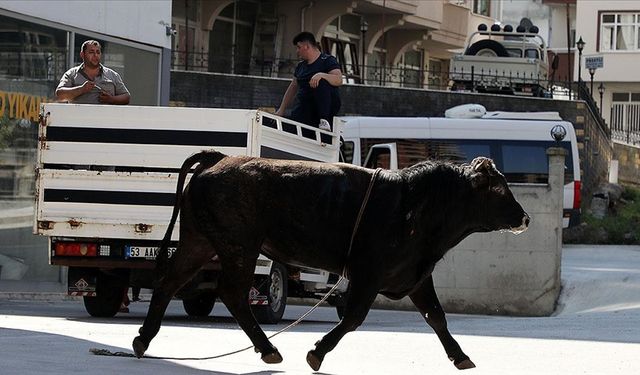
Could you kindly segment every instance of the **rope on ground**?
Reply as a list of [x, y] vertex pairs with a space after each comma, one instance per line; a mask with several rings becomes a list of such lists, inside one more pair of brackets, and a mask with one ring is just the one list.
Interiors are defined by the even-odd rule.
[[[327, 299], [338, 287], [342, 282], [345, 279], [341, 276], [332, 288], [311, 308], [308, 311], [295, 321], [268, 337], [270, 339], [284, 332], [297, 325], [305, 318], [309, 315]], [[153, 356], [148, 356], [146, 355], [142, 358], [149, 359], [176, 360], [210, 360], [232, 355], [254, 348], [254, 346], [252, 345], [247, 347], [226, 353], [218, 355], [206, 357], [175, 357]], [[89, 352], [95, 355], [104, 356], [127, 357], [136, 357], [135, 354], [127, 352], [113, 352], [106, 349], [90, 348]]]

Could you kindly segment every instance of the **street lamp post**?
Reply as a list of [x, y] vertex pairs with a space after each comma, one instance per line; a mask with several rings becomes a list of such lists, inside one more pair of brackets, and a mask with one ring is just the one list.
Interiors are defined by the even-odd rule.
[[594, 76], [596, 69], [594, 68], [589, 68], [590, 80], [590, 92], [592, 97], [594, 93], [593, 90], [593, 82]]
[[365, 36], [368, 29], [368, 23], [363, 19], [362, 18], [360, 26], [360, 30], [362, 35], [361, 44], [362, 42], [362, 56], [361, 61], [362, 59], [361, 68], [361, 76], [362, 84], [366, 83], [365, 82], [365, 59], [366, 45]]
[[579, 53], [578, 70], [578, 84], [580, 84], [581, 78], [581, 60], [582, 52], [586, 43], [582, 40], [582, 37], [580, 37], [576, 44]]
[[600, 111], [602, 115], [603, 109], [603, 96], [605, 89], [603, 82], [600, 82], [600, 84], [598, 87], [598, 89], [600, 97]]

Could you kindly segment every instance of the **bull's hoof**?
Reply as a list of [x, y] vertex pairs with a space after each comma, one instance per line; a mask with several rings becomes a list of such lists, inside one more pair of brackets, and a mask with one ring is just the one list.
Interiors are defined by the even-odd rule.
[[148, 347], [148, 345], [144, 343], [140, 337], [138, 336], [133, 340], [133, 344], [132, 344], [134, 352], [137, 358], [141, 358], [145, 355], [144, 354]]
[[273, 364], [280, 363], [284, 360], [283, 359], [279, 352], [276, 349], [276, 351], [263, 355], [261, 358], [264, 362], [268, 364]]
[[460, 362], [456, 363], [454, 363], [457, 369], [462, 370], [474, 368], [476, 367], [474, 363], [469, 359], [465, 359]]
[[322, 363], [323, 359], [317, 355], [315, 350], [310, 350], [312, 351], [309, 351], [306, 358], [307, 362], [311, 368], [315, 371], [319, 371], [320, 367]]

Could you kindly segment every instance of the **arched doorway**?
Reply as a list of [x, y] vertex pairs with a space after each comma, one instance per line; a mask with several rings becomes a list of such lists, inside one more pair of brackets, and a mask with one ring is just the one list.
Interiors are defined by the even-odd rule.
[[224, 8], [216, 18], [209, 36], [209, 71], [236, 74], [248, 74], [250, 70], [252, 49], [254, 36], [254, 27], [258, 10], [258, 1], [242, 0], [240, 1], [235, 1]]

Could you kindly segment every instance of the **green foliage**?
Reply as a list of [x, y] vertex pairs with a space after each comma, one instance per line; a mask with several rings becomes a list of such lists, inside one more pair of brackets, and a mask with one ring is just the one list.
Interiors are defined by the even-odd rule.
[[579, 238], [574, 239], [570, 242], [582, 243], [605, 244], [640, 244], [640, 189], [627, 186], [624, 191], [620, 200], [614, 206], [609, 209], [607, 216], [602, 219], [597, 218], [587, 212], [583, 212], [582, 219], [583, 223], [578, 230], [580, 234]]
[[11, 119], [10, 120], [6, 114], [0, 118], [0, 150], [15, 147], [23, 148], [26, 147], [36, 147], [37, 141], [37, 125], [27, 120]]

